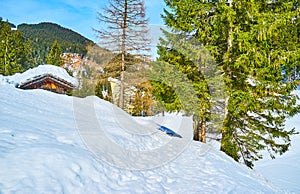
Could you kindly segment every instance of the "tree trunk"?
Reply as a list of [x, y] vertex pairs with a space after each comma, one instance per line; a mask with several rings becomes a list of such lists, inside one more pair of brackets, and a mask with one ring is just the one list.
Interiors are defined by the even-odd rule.
[[201, 123], [201, 128], [199, 136], [200, 142], [206, 143], [206, 122], [205, 118], [200, 119], [202, 120]]
[[119, 107], [122, 109], [124, 109], [124, 73], [125, 72], [121, 71], [120, 86], [119, 102]]
[[[228, 132], [227, 131], [227, 127], [224, 125], [223, 124], [222, 131], [221, 147], [221, 151], [223, 151], [226, 153], [227, 153], [226, 146], [228, 140], [227, 136]], [[232, 52], [232, 34], [233, 32], [232, 27], [230, 27], [228, 34], [227, 44], [227, 52], [230, 53]], [[228, 112], [229, 100], [229, 96], [226, 96], [225, 102], [224, 119], [223, 123], [227, 123], [226, 122], [228, 119]], [[227, 76], [231, 79], [232, 77], [232, 73], [231, 69], [227, 64], [226, 72]], [[229, 0], [228, 2], [230, 7], [232, 7], [232, 0]], [[230, 62], [231, 64], [232, 60], [229, 56], [228, 61], [229, 64]], [[233, 26], [232, 25], [232, 21], [231, 21], [229, 26]]]
[[5, 76], [9, 75], [8, 68], [7, 58], [8, 48], [8, 38], [6, 37], [5, 47], [4, 60], [4, 76]]
[[121, 64], [121, 69], [120, 86], [119, 104], [119, 107], [122, 109], [124, 109], [124, 80], [125, 62], [125, 54], [126, 44], [125, 46], [126, 38], [127, 20], [127, 9], [128, 7], [127, 0], [125, 0], [124, 5], [123, 19], [122, 34], [122, 40], [121, 51], [122, 55]]
[[198, 136], [199, 132], [199, 126], [198, 128], [199, 125], [197, 120], [194, 120], [194, 133], [193, 140], [198, 141], [199, 141], [199, 134]]
[[201, 118], [201, 119], [194, 121], [194, 135], [193, 139], [196, 141], [200, 141], [201, 142], [206, 143], [206, 120], [205, 118]]

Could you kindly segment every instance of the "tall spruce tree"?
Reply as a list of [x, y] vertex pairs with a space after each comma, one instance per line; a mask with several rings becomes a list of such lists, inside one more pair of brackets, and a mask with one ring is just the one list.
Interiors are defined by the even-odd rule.
[[62, 58], [61, 57], [62, 51], [60, 46], [57, 40], [55, 40], [52, 45], [51, 49], [47, 57], [47, 63], [50, 64], [58, 66], [62, 66], [64, 63]]
[[[203, 74], [200, 70], [199, 65], [190, 57], [184, 53], [190, 51], [184, 47], [185, 52], [184, 50], [178, 47], [182, 47], [182, 43], [181, 41], [182, 35], [175, 34], [164, 31], [165, 39], [160, 38], [160, 44], [158, 47], [158, 53], [160, 56], [157, 61], [162, 61], [172, 65], [175, 67], [174, 71], [179, 71], [184, 74], [189, 81], [190, 81], [191, 87], [195, 92], [197, 100], [193, 99], [190, 103], [193, 103], [192, 106], [185, 106], [179, 96], [177, 92], [186, 93], [190, 93], [185, 90], [178, 91], [176, 88], [178, 87], [174, 81], [169, 82], [165, 81], [162, 82], [158, 81], [152, 81], [154, 88], [154, 94], [156, 97], [162, 104], [167, 111], [178, 111], [183, 110], [187, 113], [193, 115], [194, 127], [194, 140], [206, 142], [207, 121], [210, 119], [211, 115], [209, 111], [211, 107], [209, 90], [208, 89], [208, 85]], [[165, 80], [173, 80], [172, 76], [177, 73], [173, 71], [162, 71], [166, 73], [160, 76], [167, 77], [171, 77]], [[184, 97], [186, 101], [186, 99], [191, 97]], [[152, 72], [156, 74], [158, 72]], [[181, 88], [183, 87], [179, 84]]]
[[33, 54], [32, 45], [30, 41], [31, 40], [25, 40], [22, 34], [19, 30], [13, 32], [13, 37], [15, 44], [16, 56], [16, 60], [20, 63], [22, 67], [22, 68], [20, 69], [25, 71], [36, 66], [37, 64], [34, 63], [33, 58]]
[[[174, 31], [184, 32], [198, 40], [210, 53], [212, 57], [224, 73], [224, 80], [226, 87], [225, 115], [222, 130], [221, 150], [226, 153], [237, 161], [242, 161], [248, 166], [253, 168], [253, 161], [263, 158], [259, 150], [267, 150], [273, 159], [276, 153], [282, 154], [287, 151], [290, 145], [290, 136], [295, 133], [294, 129], [286, 129], [284, 124], [286, 119], [300, 112], [300, 107], [296, 105], [297, 97], [290, 94], [295, 88], [295, 84], [289, 77], [297, 66], [300, 55], [299, 34], [299, 13], [297, 1], [287, 1], [283, 0], [269, 1], [228, 0], [224, 1], [197, 1], [189, 0], [183, 1], [165, 0], [168, 7], [163, 17], [167, 26]], [[283, 82], [286, 75], [288, 82]], [[282, 69], [286, 70], [283, 76]]]
[[28, 67], [30, 60], [29, 61], [29, 56], [30, 46], [24, 41], [20, 31], [12, 31], [10, 26], [8, 22], [3, 22], [0, 18], [0, 70], [0, 74], [7, 75], [12, 75], [18, 72], [21, 72]]
[[121, 73], [119, 78], [120, 80], [120, 84], [119, 107], [124, 109], [124, 87], [125, 77], [124, 73], [125, 69], [125, 62], [126, 64], [125, 56], [128, 54], [140, 55], [144, 55], [143, 51], [149, 50], [148, 27], [147, 28], [148, 21], [146, 18], [144, 0], [110, 0], [109, 4], [102, 12], [98, 12], [98, 19], [100, 23], [104, 26], [102, 29], [96, 31], [98, 34], [100, 39], [101, 45], [106, 47], [117, 54], [121, 54], [121, 60], [120, 67]]

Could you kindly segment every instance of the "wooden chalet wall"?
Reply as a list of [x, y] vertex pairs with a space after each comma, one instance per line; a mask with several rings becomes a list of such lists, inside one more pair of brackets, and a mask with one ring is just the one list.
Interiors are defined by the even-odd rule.
[[74, 89], [74, 85], [62, 79], [55, 77], [50, 74], [46, 74], [46, 75], [39, 76], [24, 83], [19, 86], [19, 88], [24, 89], [42, 89], [50, 91], [57, 93], [64, 94], [69, 90], [70, 90]]

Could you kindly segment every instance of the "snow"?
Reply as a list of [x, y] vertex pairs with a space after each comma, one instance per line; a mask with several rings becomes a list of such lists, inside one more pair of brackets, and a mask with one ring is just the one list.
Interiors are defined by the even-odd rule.
[[110, 77], [108, 79], [109, 82], [114, 82], [119, 84], [120, 82], [120, 80]]
[[21, 84], [26, 82], [39, 76], [43, 76], [44, 75], [49, 74], [57, 78], [59, 78], [69, 82], [70, 83], [71, 83], [75, 86], [79, 85], [78, 84], [77, 80], [68, 74], [66, 70], [64, 68], [52, 65], [39, 65], [39, 66], [28, 70], [22, 73], [18, 73], [12, 76], [9, 76], [8, 79], [11, 83], [15, 84], [15, 86], [21, 85]]
[[[263, 160], [257, 161], [255, 164], [255, 170], [265, 176], [269, 180], [281, 188], [285, 191], [291, 193], [300, 193], [300, 188], [299, 184], [300, 176], [300, 166], [299, 168], [300, 160], [300, 133], [291, 137], [291, 142], [292, 140], [291, 146], [288, 152], [280, 156], [278, 156], [273, 160], [266, 156]], [[292, 118], [289, 118], [286, 122], [286, 128], [289, 129], [295, 128], [296, 132], [300, 132], [300, 113]], [[300, 90], [296, 90], [293, 94], [300, 96]]]
[[[96, 97], [78, 98], [53, 93], [43, 90], [21, 90], [16, 88], [11, 83], [11, 78], [0, 76], [0, 193], [282, 193], [282, 190], [258, 173], [238, 163], [223, 153], [208, 145], [190, 140], [191, 118], [176, 114], [168, 114], [164, 117], [160, 116], [133, 118], [115, 106]], [[293, 157], [299, 159], [299, 149], [294, 146], [295, 150], [289, 155], [287, 153], [284, 165], [274, 171], [284, 171], [288, 165], [293, 164]], [[157, 129], [157, 124], [162, 125], [180, 134], [183, 138], [171, 137]], [[291, 182], [299, 181], [299, 168], [295, 164], [293, 172], [289, 172]], [[295, 186], [289, 188], [281, 187], [286, 191], [300, 192]], [[293, 144], [299, 144], [299, 135], [293, 139]], [[277, 184], [276, 177], [269, 178]], [[135, 157], [140, 155], [142, 160]], [[108, 146], [103, 142], [109, 142]]]

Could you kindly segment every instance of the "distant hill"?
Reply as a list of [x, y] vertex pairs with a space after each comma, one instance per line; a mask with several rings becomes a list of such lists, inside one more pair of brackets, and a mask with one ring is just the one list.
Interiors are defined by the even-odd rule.
[[11, 28], [15, 28], [17, 27], [13, 24], [8, 22], [8, 23]]
[[94, 42], [75, 32], [69, 29], [63, 27], [57, 24], [47, 22], [43, 22], [38, 24], [21, 24], [16, 27], [22, 32], [25, 39], [29, 39], [31, 41], [34, 53], [35, 64], [41, 64], [46, 62], [46, 58], [49, 52], [54, 41], [57, 40], [61, 47], [63, 52], [77, 53], [83, 55], [87, 54], [87, 45], [91, 46], [95, 44]]
[[0, 21], [1, 23], [6, 22], [8, 23], [11, 28], [16, 28], [15, 24], [11, 23], [8, 21], [4, 21], [2, 17], [0, 17]]

